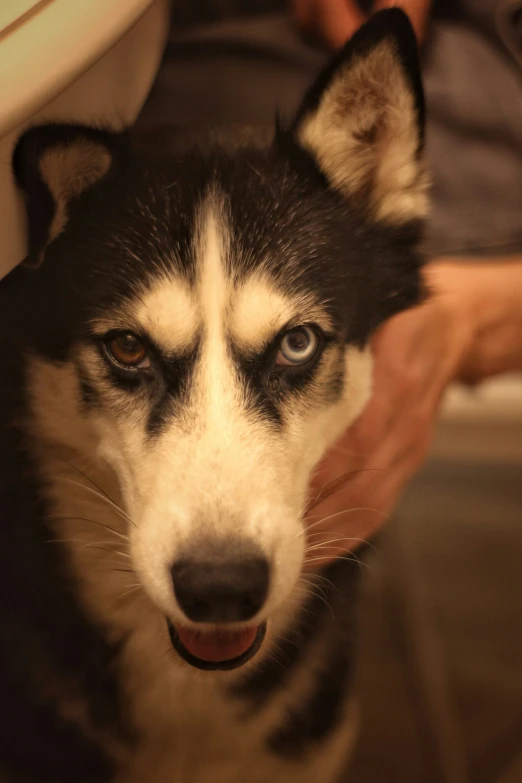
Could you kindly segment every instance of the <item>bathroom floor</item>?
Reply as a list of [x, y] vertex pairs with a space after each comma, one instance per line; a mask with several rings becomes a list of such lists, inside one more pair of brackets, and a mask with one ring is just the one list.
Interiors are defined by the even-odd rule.
[[431, 461], [411, 487], [379, 551], [370, 564], [366, 596], [362, 611], [361, 669], [363, 702], [363, 730], [352, 768], [355, 783], [394, 781], [405, 783], [521, 783], [522, 770], [522, 463], [476, 465]]

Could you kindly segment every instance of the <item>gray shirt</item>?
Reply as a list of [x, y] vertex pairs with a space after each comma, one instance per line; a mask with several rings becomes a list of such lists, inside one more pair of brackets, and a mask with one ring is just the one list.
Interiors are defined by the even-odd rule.
[[[427, 151], [432, 175], [432, 211], [427, 233], [428, 250], [434, 254], [507, 254], [522, 251], [522, 3], [518, 0], [439, 0], [435, 5], [429, 36], [424, 48], [424, 73], [428, 111]], [[165, 61], [141, 118], [141, 123], [166, 122], [197, 124], [226, 124], [231, 122], [270, 123], [277, 108], [289, 113], [328, 55], [301, 38], [286, 12], [284, 0], [175, 0], [172, 31]]]

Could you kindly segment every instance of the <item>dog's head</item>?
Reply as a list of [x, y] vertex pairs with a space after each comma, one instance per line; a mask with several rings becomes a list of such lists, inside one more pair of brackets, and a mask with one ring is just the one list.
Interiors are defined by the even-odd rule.
[[[260, 641], [265, 620], [291, 596], [302, 568], [305, 548], [303, 518], [310, 475], [321, 456], [363, 408], [371, 389], [370, 335], [387, 317], [418, 302], [421, 288], [419, 242], [426, 201], [422, 162], [423, 106], [414, 35], [404, 14], [394, 9], [378, 15], [353, 38], [307, 94], [293, 124], [278, 128], [268, 144], [245, 141], [189, 147], [174, 136], [168, 144], [134, 146], [120, 137], [92, 129], [54, 126], [29, 130], [14, 155], [16, 176], [25, 194], [29, 217], [30, 261], [38, 269], [25, 272], [27, 312], [20, 327], [45, 371], [48, 414], [44, 437], [81, 450], [88, 447], [116, 473], [132, 525], [129, 530], [133, 566], [145, 591], [171, 622], [173, 642], [192, 663], [228, 666], [246, 659]], [[197, 637], [193, 629], [236, 628], [225, 640], [214, 632]], [[60, 410], [74, 408], [74, 431], [60, 422]]]

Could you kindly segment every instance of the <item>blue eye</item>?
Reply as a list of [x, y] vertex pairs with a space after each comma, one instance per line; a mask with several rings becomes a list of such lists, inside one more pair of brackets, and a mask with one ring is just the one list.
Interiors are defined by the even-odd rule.
[[277, 365], [296, 366], [305, 364], [314, 357], [318, 350], [320, 341], [315, 331], [310, 326], [299, 326], [290, 330], [282, 337], [276, 361]]

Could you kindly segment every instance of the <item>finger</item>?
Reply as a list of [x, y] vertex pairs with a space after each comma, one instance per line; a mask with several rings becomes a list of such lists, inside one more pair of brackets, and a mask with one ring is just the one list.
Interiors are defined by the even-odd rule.
[[366, 15], [362, 13], [356, 0], [327, 0], [321, 3], [319, 21], [325, 40], [334, 48], [341, 48], [346, 42], [359, 28], [367, 19]]
[[321, 39], [333, 48], [340, 48], [353, 34], [366, 19], [355, 0], [294, 0], [293, 5], [294, 16], [299, 26], [310, 34]]
[[[405, 487], [420, 465], [419, 451], [411, 446], [403, 450], [387, 471], [374, 472], [361, 470], [336, 493], [316, 505], [307, 520], [308, 525], [307, 536], [308, 543], [306, 559], [307, 567], [313, 568], [325, 564], [327, 559], [332, 559], [358, 548], [361, 542], [367, 540], [387, 522]], [[423, 457], [427, 450], [427, 446], [423, 447]]]
[[317, 8], [318, 0], [294, 0], [291, 4], [292, 12], [297, 25], [303, 29], [310, 31], [314, 27], [317, 15]]
[[[312, 483], [313, 512], [328, 514], [332, 510], [338, 511], [347, 507], [356, 497], [359, 505], [371, 505], [382, 512], [390, 511], [404, 486], [422, 464], [426, 456], [433, 434], [436, 415], [439, 405], [422, 403], [416, 406], [400, 406], [403, 415], [397, 416], [390, 427], [385, 430], [376, 430], [378, 437], [371, 444], [363, 436], [358, 450], [353, 448], [355, 427], [346, 433], [340, 446], [331, 451], [322, 464], [322, 469], [316, 475]], [[338, 523], [342, 524], [343, 520], [339, 518]]]

